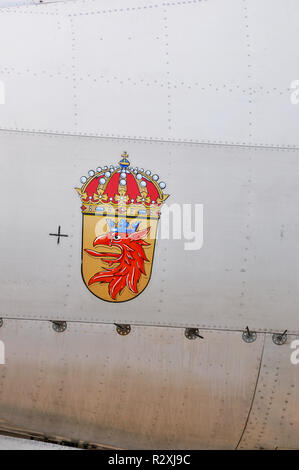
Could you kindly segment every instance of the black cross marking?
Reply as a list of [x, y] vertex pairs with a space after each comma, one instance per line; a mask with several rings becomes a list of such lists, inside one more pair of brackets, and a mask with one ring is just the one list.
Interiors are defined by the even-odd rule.
[[58, 229], [58, 233], [51, 233], [48, 235], [53, 236], [59, 237], [57, 239], [57, 244], [61, 243], [60, 242], [60, 237], [67, 237], [69, 236], [65, 234], [61, 234], [61, 226], [59, 226]]

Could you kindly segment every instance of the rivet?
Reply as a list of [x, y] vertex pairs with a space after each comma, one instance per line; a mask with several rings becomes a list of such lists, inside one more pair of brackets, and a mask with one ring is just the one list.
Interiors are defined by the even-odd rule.
[[124, 336], [128, 335], [131, 331], [131, 326], [126, 324], [115, 324], [117, 333], [122, 336]]
[[286, 330], [282, 333], [274, 333], [272, 336], [272, 340], [274, 344], [279, 345], [284, 345], [287, 340], [287, 330]]
[[185, 337], [190, 340], [193, 340], [199, 338], [203, 339], [203, 335], [202, 337], [199, 333], [199, 329], [197, 328], [186, 328], [185, 331]]
[[242, 338], [245, 342], [250, 343], [254, 342], [257, 338], [257, 336], [256, 332], [250, 331], [248, 325], [242, 335]]
[[52, 321], [52, 327], [54, 331], [59, 333], [64, 332], [67, 328], [67, 323], [64, 321]]

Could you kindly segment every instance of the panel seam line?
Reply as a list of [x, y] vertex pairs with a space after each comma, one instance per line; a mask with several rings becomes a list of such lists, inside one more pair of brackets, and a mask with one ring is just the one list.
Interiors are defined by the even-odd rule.
[[263, 358], [265, 346], [266, 333], [264, 336], [263, 344], [258, 372], [255, 386], [250, 406], [246, 420], [240, 437], [237, 444], [234, 450], [238, 450], [239, 446], [240, 445], [245, 433], [249, 420], [252, 410], [255, 399], [258, 384], [260, 376], [262, 363], [263, 362]]

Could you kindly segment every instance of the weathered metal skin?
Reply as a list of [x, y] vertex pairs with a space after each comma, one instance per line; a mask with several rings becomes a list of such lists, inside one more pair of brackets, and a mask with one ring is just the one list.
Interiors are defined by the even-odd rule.
[[[6, 365], [0, 365], [0, 429], [7, 432], [127, 449], [152, 448], [177, 449], [298, 448], [299, 423], [298, 404], [298, 365], [291, 362], [292, 340], [298, 338], [298, 265], [299, 148], [297, 59], [299, 3], [291, 0], [258, 0], [217, 2], [156, 0], [151, 4], [137, 0], [58, 1], [0, 0], [0, 42], [9, 46], [1, 48], [0, 87], [0, 178], [1, 200], [0, 249], [0, 354], [5, 352]], [[81, 277], [81, 215], [75, 190], [81, 178], [99, 165], [115, 165], [124, 149], [129, 152], [133, 166], [157, 172], [167, 183], [172, 204], [204, 205], [204, 244], [194, 250], [185, 250], [185, 238], [157, 240], [152, 276], [143, 294], [125, 303], [103, 302], [84, 287]], [[287, 330], [285, 341], [272, 342], [272, 333], [281, 334]], [[185, 327], [198, 329], [198, 337], [190, 331], [185, 335]], [[118, 326], [118, 335], [114, 323], [131, 325], [131, 329]]]
[[277, 346], [272, 339], [272, 335], [266, 335], [265, 345], [262, 364], [254, 401], [244, 435], [239, 447], [241, 449], [281, 448], [286, 449], [298, 449], [299, 421], [298, 415], [299, 401], [298, 386], [299, 388], [299, 374], [298, 376], [299, 364], [291, 363], [291, 354], [295, 352], [293, 340], [298, 342], [298, 336], [288, 336], [286, 341], [282, 346]]
[[208, 330], [201, 332], [204, 339], [189, 340], [185, 337], [183, 328], [133, 327], [127, 336], [118, 335], [114, 325], [100, 324], [68, 323], [66, 332], [58, 333], [54, 331], [50, 322], [28, 320], [5, 320], [0, 332], [0, 338], [6, 344], [6, 365], [0, 367], [0, 428], [27, 434], [39, 433], [46, 437], [86, 442], [127, 449], [158, 448], [163, 449], [235, 448], [245, 426], [254, 394], [265, 336], [261, 333], [253, 344], [243, 342], [240, 332], [220, 332]]

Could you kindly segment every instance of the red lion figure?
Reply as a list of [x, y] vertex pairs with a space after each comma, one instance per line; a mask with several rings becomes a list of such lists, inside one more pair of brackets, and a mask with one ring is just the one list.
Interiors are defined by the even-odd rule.
[[115, 300], [117, 295], [127, 286], [133, 293], [138, 293], [137, 285], [142, 273], [145, 274], [144, 262], [148, 261], [143, 247], [151, 245], [142, 239], [149, 233], [150, 227], [144, 230], [136, 231], [127, 230], [119, 233], [115, 227], [114, 230], [98, 237], [93, 241], [93, 246], [105, 245], [106, 246], [116, 247], [120, 249], [120, 253], [111, 253], [99, 252], [88, 249], [84, 250], [91, 256], [100, 258], [110, 266], [117, 264], [117, 266], [98, 272], [89, 279], [88, 286], [97, 283], [109, 283], [108, 291], [112, 299]]

